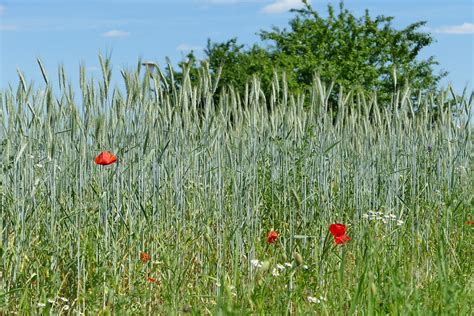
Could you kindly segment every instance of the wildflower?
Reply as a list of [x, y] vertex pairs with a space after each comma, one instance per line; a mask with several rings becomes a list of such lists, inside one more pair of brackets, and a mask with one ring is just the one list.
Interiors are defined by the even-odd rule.
[[342, 235], [344, 236], [339, 236], [335, 237], [335, 243], [338, 244], [342, 244], [350, 240], [350, 237], [346, 235]]
[[308, 295], [307, 300], [310, 303], [317, 303], [317, 304], [321, 303], [321, 300], [315, 297], [309, 296]]
[[466, 225], [474, 225], [474, 221], [472, 220], [468, 220], [467, 222], [466, 220]]
[[151, 258], [150, 254], [149, 254], [145, 252], [141, 252], [140, 255], [140, 261], [143, 261], [141, 262], [146, 263], [151, 260]]
[[238, 296], [237, 295], [235, 286], [231, 285], [230, 284], [227, 288], [228, 292], [234, 297]]
[[282, 271], [285, 269], [285, 266], [280, 264], [278, 264], [277, 263], [276, 268]]
[[259, 268], [263, 266], [263, 264], [257, 259], [253, 259], [252, 258], [251, 263], [254, 268]]
[[148, 277], [148, 281], [151, 283], [155, 283], [156, 282], [156, 278], [150, 277]]
[[276, 242], [278, 235], [278, 233], [272, 229], [268, 234], [267, 239], [267, 243], [272, 244]]
[[309, 269], [308, 265], [304, 265], [302, 267], [304, 270], [308, 270]]
[[292, 266], [292, 264], [288, 262], [287, 262], [283, 264], [285, 265], [284, 266], [288, 267], [289, 268], [293, 267]]
[[368, 213], [362, 215], [362, 218], [367, 219], [371, 221], [380, 221], [384, 223], [385, 224], [387, 224], [393, 221], [394, 222], [399, 226], [403, 224], [404, 222], [397, 217], [397, 215], [389, 213], [387, 214], [382, 213], [384, 212], [378, 212], [368, 211]]
[[95, 163], [99, 165], [108, 165], [116, 162], [117, 161], [117, 157], [109, 152], [108, 151], [104, 151], [98, 155], [95, 159]]
[[275, 277], [281, 276], [280, 275], [279, 270], [276, 268], [275, 267], [272, 271], [272, 275]]
[[345, 235], [346, 227], [344, 224], [334, 223], [335, 224], [331, 224], [329, 229], [331, 234], [334, 236], [335, 243], [338, 244], [342, 244], [350, 240], [349, 236]]
[[295, 252], [294, 251], [293, 256], [298, 265], [302, 265], [303, 263], [303, 259], [301, 255], [299, 253]]

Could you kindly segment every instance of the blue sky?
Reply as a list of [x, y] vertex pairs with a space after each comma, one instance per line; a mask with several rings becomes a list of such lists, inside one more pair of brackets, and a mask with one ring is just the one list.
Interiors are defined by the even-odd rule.
[[[77, 82], [79, 65], [83, 61], [90, 76], [100, 77], [97, 57], [99, 52], [111, 52], [113, 69], [117, 79], [120, 68], [133, 68], [139, 59], [156, 61], [162, 65], [167, 55], [176, 64], [191, 48], [200, 53], [208, 38], [214, 41], [223, 41], [236, 36], [242, 44], [251, 44], [258, 41], [257, 32], [262, 29], [268, 30], [273, 26], [284, 27], [293, 15], [288, 9], [299, 5], [299, 0], [158, 0], [154, 1], [136, 0], [85, 0], [81, 1], [65, 0], [0, 0], [0, 87], [5, 88], [10, 83], [17, 84], [16, 68], [20, 68], [28, 80], [32, 80], [38, 85], [42, 84], [41, 74], [36, 62], [36, 57], [42, 58], [50, 77], [55, 78], [58, 64], [64, 64], [69, 78]], [[436, 38], [436, 43], [423, 51], [422, 57], [434, 55], [440, 63], [440, 68], [451, 72], [444, 84], [451, 82], [459, 92], [467, 83], [472, 90], [474, 79], [474, 5], [472, 0], [399, 0], [395, 1], [375, 0], [346, 0], [345, 5], [359, 17], [367, 7], [373, 16], [382, 14], [395, 17], [394, 26], [400, 28], [419, 20], [427, 20], [427, 30]], [[337, 6], [339, 1], [313, 0], [311, 5], [325, 16], [327, 2]]]

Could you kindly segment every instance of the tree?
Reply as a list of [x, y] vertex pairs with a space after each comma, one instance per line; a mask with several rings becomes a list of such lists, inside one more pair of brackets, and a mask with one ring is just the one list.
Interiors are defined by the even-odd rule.
[[220, 87], [230, 85], [238, 90], [242, 91], [246, 83], [251, 79], [253, 75], [257, 75], [261, 81], [263, 86], [266, 87], [271, 83], [274, 66], [272, 63], [272, 54], [267, 50], [255, 44], [250, 49], [245, 49], [243, 45], [238, 45], [236, 37], [225, 42], [219, 43], [212, 43], [209, 39], [205, 50], [211, 71], [215, 71], [222, 66], [220, 81]]
[[220, 87], [231, 85], [238, 90], [242, 91], [246, 82], [254, 75], [258, 75], [262, 81], [262, 87], [268, 91], [274, 70], [285, 71], [289, 88], [292, 92], [301, 92], [311, 85], [314, 75], [318, 74], [323, 80], [332, 81], [343, 86], [353, 88], [362, 88], [369, 91], [377, 91], [380, 98], [388, 98], [394, 91], [393, 75], [395, 71], [399, 85], [408, 82], [412, 88], [426, 92], [435, 91], [439, 81], [446, 73], [435, 74], [433, 66], [438, 64], [434, 58], [420, 59], [419, 52], [433, 42], [433, 38], [427, 33], [419, 31], [426, 22], [416, 22], [400, 30], [396, 30], [392, 25], [393, 17], [379, 16], [371, 18], [367, 10], [363, 17], [357, 18], [345, 8], [341, 0], [337, 15], [332, 5], [328, 5], [328, 16], [323, 18], [305, 1], [305, 7], [298, 10], [291, 10], [297, 14], [289, 23], [289, 29], [273, 28], [269, 31], [259, 31], [260, 38], [269, 45], [263, 47], [256, 44], [248, 48], [238, 43], [236, 38], [220, 43], [214, 43], [209, 40], [205, 51], [211, 71], [217, 71], [222, 65], [223, 69], [220, 82]]

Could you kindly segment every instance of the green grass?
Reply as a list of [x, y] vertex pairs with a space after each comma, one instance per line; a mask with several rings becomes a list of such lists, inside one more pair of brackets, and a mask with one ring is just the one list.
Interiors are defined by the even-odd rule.
[[[263, 95], [256, 80], [247, 86], [246, 95], [237, 95], [230, 89], [213, 98], [217, 79], [202, 71], [198, 84], [192, 85], [187, 74], [179, 85], [165, 81], [159, 71], [145, 73], [143, 68], [122, 72], [127, 92], [112, 88], [109, 60], [101, 60], [104, 76], [100, 82], [87, 77], [81, 67], [81, 91], [73, 91], [61, 67], [59, 71], [59, 88], [54, 90], [43, 67], [44, 89], [32, 87], [21, 75], [19, 88], [1, 92], [0, 248], [0, 314], [81, 313], [92, 314], [182, 314], [186, 309], [196, 314], [269, 314], [364, 315], [383, 314], [406, 315], [471, 315], [474, 284], [472, 273], [474, 229], [465, 222], [473, 217], [472, 127], [468, 120], [472, 106], [472, 95], [455, 96], [449, 91], [423, 98], [415, 113], [410, 97], [414, 92], [399, 86], [391, 104], [378, 105], [375, 95], [340, 92], [337, 117], [327, 105], [331, 86], [316, 80], [308, 96], [288, 94], [284, 80], [275, 79], [273, 95]], [[327, 227], [334, 222], [346, 223], [351, 241], [336, 247]], [[94, 165], [94, 156], [106, 149], [117, 155], [118, 163], [106, 167]], [[363, 215], [372, 210], [394, 215], [403, 222], [370, 220]], [[276, 244], [266, 244], [266, 235], [272, 227], [280, 234]], [[149, 253], [153, 260], [143, 264], [139, 258], [141, 250]], [[274, 269], [285, 262], [289, 265], [274, 276]], [[308, 297], [325, 298], [319, 303], [308, 302]], [[253, 258], [263, 262], [258, 269], [252, 265]], [[294, 258], [295, 252], [303, 257], [300, 265]], [[150, 283], [147, 276], [155, 277], [160, 282]], [[458, 107], [437, 107], [448, 102]]]

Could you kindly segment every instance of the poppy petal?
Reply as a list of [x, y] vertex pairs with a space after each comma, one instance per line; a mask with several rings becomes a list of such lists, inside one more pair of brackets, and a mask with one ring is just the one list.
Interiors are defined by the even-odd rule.
[[342, 236], [345, 234], [346, 228], [344, 224], [334, 223], [335, 224], [331, 224], [329, 228], [331, 234], [335, 237]]
[[277, 241], [278, 233], [276, 231], [272, 230], [268, 233], [267, 238], [267, 243], [271, 243], [269, 244], [275, 243], [276, 239]]
[[341, 235], [343, 236], [336, 236], [334, 237], [336, 245], [337, 244], [342, 244], [350, 240], [350, 237], [346, 235]]
[[140, 255], [140, 261], [143, 261], [141, 262], [146, 263], [151, 260], [151, 258], [150, 254], [145, 252], [141, 252]]
[[113, 163], [117, 161], [117, 157], [109, 152], [107, 151], [102, 151], [95, 159], [95, 163], [99, 165], [108, 165]]

